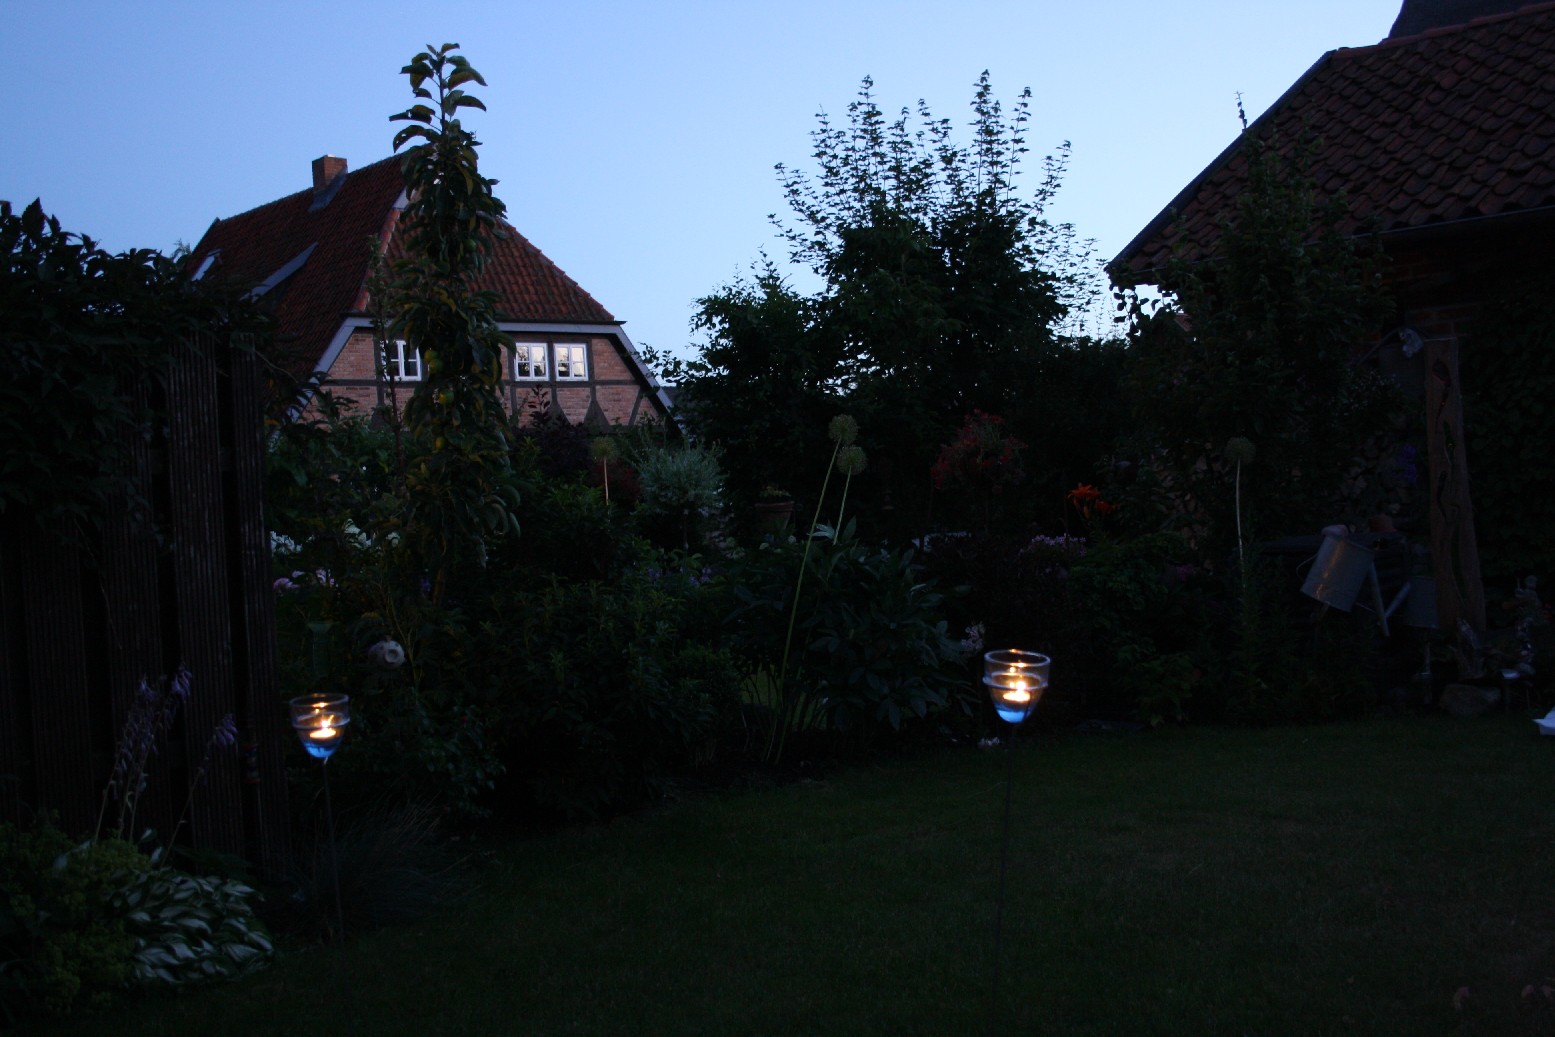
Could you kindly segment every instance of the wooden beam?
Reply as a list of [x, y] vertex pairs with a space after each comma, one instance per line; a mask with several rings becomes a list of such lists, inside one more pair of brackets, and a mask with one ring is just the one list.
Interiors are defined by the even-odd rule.
[[1479, 634], [1486, 630], [1484, 591], [1478, 552], [1465, 449], [1457, 335], [1429, 339], [1426, 344], [1426, 428], [1429, 476], [1428, 503], [1433, 568], [1435, 575], [1439, 624], [1450, 636], [1462, 618]]

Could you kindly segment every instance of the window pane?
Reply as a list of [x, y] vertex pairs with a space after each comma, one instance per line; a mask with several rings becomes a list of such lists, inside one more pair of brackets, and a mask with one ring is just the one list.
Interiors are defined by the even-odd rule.
[[515, 348], [515, 377], [519, 379], [542, 379], [546, 376], [545, 347], [544, 343], [516, 343]]
[[557, 344], [555, 348], [558, 378], [586, 379], [587, 375], [585, 360], [584, 347], [578, 344]]
[[385, 365], [385, 376], [392, 380], [419, 380], [421, 376], [421, 368], [419, 352], [414, 350], [408, 350], [405, 341], [395, 341], [386, 348]]

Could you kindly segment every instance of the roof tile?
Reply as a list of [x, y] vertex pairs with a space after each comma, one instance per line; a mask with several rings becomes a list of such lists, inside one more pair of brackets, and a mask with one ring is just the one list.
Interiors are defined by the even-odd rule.
[[[1351, 204], [1350, 231], [1380, 217], [1385, 227], [1414, 227], [1547, 205], [1555, 195], [1555, 163], [1539, 160], [1555, 141], [1555, 3], [1539, 3], [1515, 11], [1362, 48], [1345, 48], [1329, 52], [1248, 130], [1257, 135], [1274, 132], [1288, 149], [1309, 129], [1321, 135], [1309, 168], [1314, 181], [1333, 194], [1345, 189]], [[1139, 273], [1161, 268], [1179, 241], [1189, 257], [1211, 252], [1225, 200], [1234, 197], [1246, 175], [1239, 141], [1233, 144], [1134, 239], [1113, 262]]]

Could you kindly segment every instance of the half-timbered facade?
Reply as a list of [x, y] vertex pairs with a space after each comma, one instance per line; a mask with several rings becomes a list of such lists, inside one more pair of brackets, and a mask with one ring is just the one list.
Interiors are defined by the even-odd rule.
[[[312, 163], [312, 187], [212, 224], [189, 258], [196, 277], [218, 277], [239, 283], [273, 313], [277, 332], [269, 360], [299, 391], [290, 413], [302, 414], [315, 404], [313, 393], [321, 385], [364, 412], [388, 406], [403, 407], [423, 375], [422, 359], [402, 342], [375, 342], [370, 285], [375, 255], [395, 255], [398, 220], [407, 200], [398, 158], [389, 158], [352, 172], [344, 159], [326, 155]], [[666, 395], [639, 359], [622, 323], [509, 224], [504, 226], [479, 286], [496, 293], [500, 327], [514, 342], [505, 359], [501, 395], [510, 412], [523, 419], [543, 403], [572, 422], [606, 428], [664, 419], [669, 411]]]

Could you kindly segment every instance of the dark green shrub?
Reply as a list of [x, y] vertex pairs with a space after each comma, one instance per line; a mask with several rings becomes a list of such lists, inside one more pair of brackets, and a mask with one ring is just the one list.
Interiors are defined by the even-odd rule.
[[0, 513], [26, 513], [37, 528], [63, 538], [78, 538], [102, 517], [127, 503], [142, 518], [150, 507], [130, 474], [132, 445], [155, 438], [167, 421], [155, 385], [200, 334], [256, 331], [262, 326], [252, 303], [219, 286], [215, 279], [193, 282], [180, 259], [144, 248], [111, 255], [85, 235], [68, 232], [34, 200], [17, 214], [8, 201], [0, 201], [0, 353], [6, 360], [0, 379], [0, 432], [7, 446], [0, 470]]
[[[363, 541], [335, 554], [336, 569], [286, 580], [297, 585], [278, 592], [277, 613], [281, 644], [283, 696], [324, 690], [351, 695], [354, 706], [348, 749], [331, 762], [345, 807], [369, 804], [388, 794], [403, 803], [434, 802], [453, 815], [469, 818], [483, 814], [479, 801], [502, 771], [489, 733], [500, 679], [480, 645], [491, 621], [471, 622], [470, 614], [485, 615], [483, 602], [437, 604], [426, 582], [397, 544], [385, 538]], [[371, 656], [373, 645], [390, 640], [404, 650], [404, 664], [388, 669]], [[298, 781], [316, 782], [316, 768], [298, 754]]]
[[521, 466], [535, 468], [548, 479], [576, 480], [582, 478], [591, 468], [590, 431], [584, 426], [571, 424], [559, 407], [555, 407], [549, 393], [532, 389], [509, 427], [515, 462]]
[[[340, 753], [330, 766], [338, 776], [343, 802], [348, 806], [369, 804], [384, 796], [403, 804], [421, 802], [434, 803], [439, 812], [461, 820], [476, 820], [488, 813], [482, 801], [505, 771], [493, 735], [493, 708], [449, 685], [420, 686], [407, 679], [390, 679], [362, 689], [355, 701], [349, 751]], [[316, 769], [305, 764], [304, 776]]]
[[1057, 640], [1076, 676], [1089, 690], [1088, 706], [1094, 711], [1114, 715], [1134, 714], [1149, 722], [1183, 718], [1203, 673], [1195, 655], [1204, 632], [1203, 603], [1195, 592], [1192, 567], [1181, 564], [1186, 547], [1180, 536], [1162, 533], [1127, 541], [1095, 543], [1069, 570], [1069, 618]]
[[700, 542], [709, 522], [721, 506], [723, 477], [717, 450], [686, 445], [675, 447], [652, 447], [632, 454], [641, 494], [637, 509], [638, 522], [656, 544], [664, 548], [688, 550]]
[[625, 508], [605, 502], [601, 489], [575, 482], [535, 478], [525, 484], [524, 533], [493, 558], [493, 568], [511, 581], [514, 569], [528, 577], [552, 575], [571, 580], [607, 580], [647, 555], [645, 545], [636, 542]]
[[971, 534], [931, 537], [922, 556], [927, 573], [951, 591], [944, 600], [953, 632], [962, 631], [970, 643], [981, 641], [988, 648], [1017, 646], [1047, 652], [1055, 651], [1055, 637], [1063, 633], [1068, 624], [1069, 569], [1086, 554], [1086, 539], [1066, 536]]
[[98, 1007], [131, 980], [136, 943], [123, 914], [112, 907], [112, 896], [153, 866], [151, 860], [129, 843], [116, 839], [78, 845], [60, 831], [46, 826], [23, 832], [8, 824], [0, 824], [0, 996], [7, 1015], [16, 1016], [36, 1011], [65, 1015], [78, 1006]]
[[[267, 513], [273, 532], [283, 698], [323, 690], [351, 695], [357, 704], [348, 750], [333, 761], [346, 808], [391, 795], [406, 803], [434, 801], [456, 816], [480, 816], [478, 801], [501, 771], [488, 735], [494, 680], [477, 645], [482, 625], [466, 619], [499, 580], [497, 564], [460, 570], [441, 602], [434, 595], [433, 571], [400, 532], [408, 521], [396, 489], [401, 455], [414, 462], [417, 448], [364, 420], [327, 413], [318, 423], [289, 426], [278, 436], [269, 456]], [[371, 647], [384, 639], [402, 646], [406, 660], [401, 669], [385, 670], [369, 656]], [[513, 537], [493, 544], [498, 553], [512, 550]], [[312, 766], [298, 770], [299, 780], [315, 781]]]
[[[817, 527], [808, 551], [799, 543], [771, 543], [749, 553], [728, 575], [736, 604], [731, 633], [748, 673], [764, 673], [775, 723], [792, 730], [818, 729], [846, 736], [854, 744], [866, 744], [883, 731], [899, 731], [910, 722], [953, 708], [968, 713], [971, 699], [964, 652], [948, 631], [943, 595], [925, 577], [913, 553], [859, 543], [850, 521], [840, 533], [826, 526]], [[794, 625], [785, 689], [777, 685], [789, 622]], [[769, 741], [779, 744], [786, 733], [781, 727]], [[796, 587], [801, 596], [795, 608]]]
[[66, 1014], [78, 1007], [101, 1008], [116, 993], [133, 986], [176, 986], [245, 974], [265, 965], [275, 953], [266, 928], [253, 914], [254, 889], [235, 879], [190, 874], [161, 864], [161, 850], [149, 857], [127, 842], [115, 838], [77, 843], [48, 825], [25, 832], [0, 823], [0, 1003], [9, 1022], [32, 1013]]
[[690, 614], [685, 596], [691, 577], [641, 569], [627, 571], [611, 583], [552, 580], [526, 591], [501, 657], [507, 672], [512, 736], [506, 758], [510, 769], [540, 807], [573, 818], [593, 817], [642, 804], [658, 794], [675, 768], [704, 760], [716, 747], [715, 736], [737, 705], [738, 675], [727, 652], [707, 644], [707, 631], [695, 631], [685, 622]]

